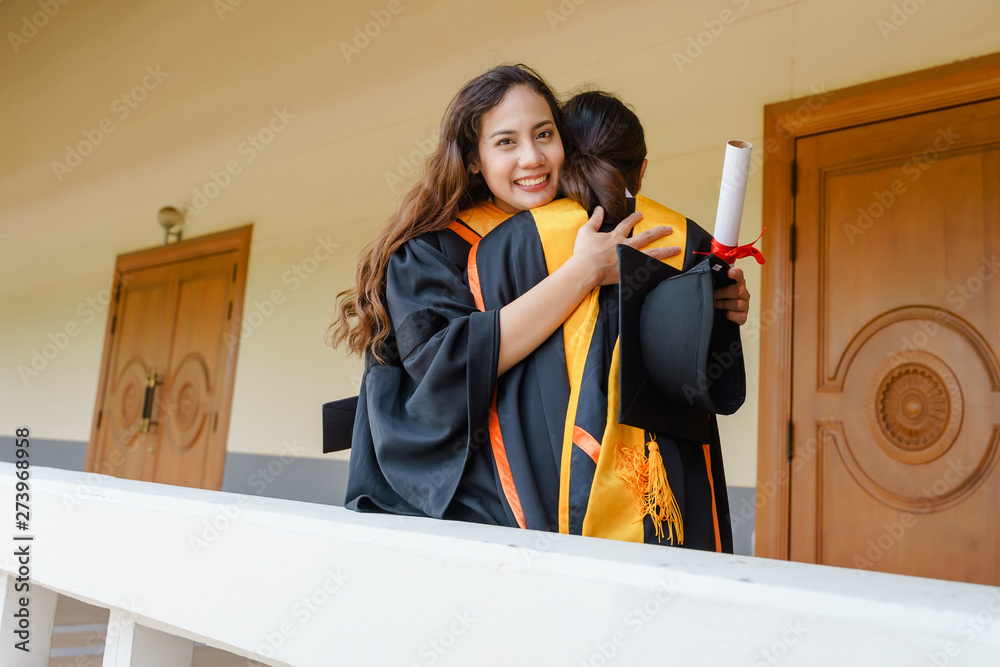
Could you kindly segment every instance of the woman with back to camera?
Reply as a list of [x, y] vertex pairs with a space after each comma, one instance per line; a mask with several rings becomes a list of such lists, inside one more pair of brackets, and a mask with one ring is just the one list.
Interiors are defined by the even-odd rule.
[[[508, 447], [517, 442], [530, 452], [548, 451], [560, 464], [560, 497], [548, 503], [561, 532], [641, 542], [666, 543], [697, 549], [733, 552], [728, 502], [717, 425], [713, 414], [701, 441], [655, 433], [650, 444], [662, 462], [646, 454], [647, 433], [618, 423], [618, 285], [603, 281], [604, 287], [591, 293], [563, 325], [563, 336], [550, 337], [530, 357], [499, 379], [497, 413], [499, 437]], [[596, 91], [579, 94], [563, 107], [567, 144], [572, 146], [561, 173], [561, 189], [568, 197], [514, 216], [475, 245], [469, 262], [469, 282], [479, 290], [481, 306], [488, 309], [515, 299], [561, 265], [578, 231], [602, 226], [596, 211], [606, 210], [603, 229], [609, 230], [633, 208], [645, 215], [635, 231], [666, 225], [673, 233], [651, 245], [679, 245], [685, 250], [664, 260], [678, 270], [689, 270], [710, 251], [711, 235], [685, 217], [637, 194], [647, 165], [644, 132], [636, 115], [614, 96]], [[741, 325], [745, 321], [749, 298], [739, 269], [729, 270], [739, 284], [716, 291], [716, 307], [729, 310], [728, 318]], [[664, 467], [668, 483], [655, 500], [646, 497], [636, 474], [653, 464]], [[510, 417], [522, 409], [522, 397], [535, 389], [547, 404], [539, 419], [524, 423]], [[522, 483], [527, 471], [513, 470], [513, 493], [519, 497]]]
[[[496, 451], [490, 438], [489, 414], [498, 377], [534, 351], [560, 324], [616, 261], [615, 246], [621, 241], [640, 248], [667, 233], [663, 229], [651, 230], [626, 240], [627, 229], [641, 216], [630, 216], [614, 234], [599, 234], [594, 228], [582, 229], [569, 261], [504, 307], [480, 312], [464, 279], [470, 245], [512, 213], [549, 202], [557, 192], [563, 157], [560, 108], [547, 85], [526, 67], [497, 67], [467, 84], [453, 100], [442, 123], [441, 141], [421, 181], [405, 196], [396, 214], [359, 260], [352, 289], [342, 293], [332, 337], [366, 358], [355, 428], [346, 506], [351, 508], [547, 529], [556, 527], [543, 510], [532, 511], [532, 524], [522, 523], [504, 495], [500, 459], [516, 464], [526, 451]], [[558, 494], [555, 463], [539, 471], [540, 494]], [[669, 251], [655, 249], [650, 255], [665, 257]]]

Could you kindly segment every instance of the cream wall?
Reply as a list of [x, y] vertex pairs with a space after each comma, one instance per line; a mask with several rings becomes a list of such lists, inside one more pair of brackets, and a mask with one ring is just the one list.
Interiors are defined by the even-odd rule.
[[[463, 82], [496, 63], [524, 61], [539, 69], [562, 92], [588, 82], [618, 92], [635, 107], [645, 124], [651, 157], [643, 192], [712, 227], [724, 141], [738, 136], [761, 145], [763, 105], [1000, 50], [1000, 4], [992, 0], [808, 0], [712, 0], [708, 2], [607, 2], [600, 0], [490, 3], [408, 0], [345, 3], [182, 0], [174, 2], [0, 1], [0, 147], [0, 399], [3, 435], [26, 423], [38, 437], [82, 441], [89, 436], [107, 307], [101, 305], [117, 254], [161, 243], [154, 213], [162, 206], [193, 202], [193, 191], [234, 159], [242, 170], [188, 226], [186, 237], [255, 223], [246, 296], [247, 315], [277, 288], [286, 299], [241, 343], [228, 448], [233, 452], [271, 454], [293, 439], [319, 457], [319, 404], [357, 391], [361, 364], [322, 344], [334, 294], [349, 284], [352, 261], [397, 200], [386, 179], [433, 133], [445, 106]], [[757, 401], [753, 390], [741, 412], [721, 422], [730, 485], [755, 485]], [[266, 126], [276, 108], [295, 116], [251, 162], [240, 143]], [[84, 140], [84, 130], [103, 139], [71, 173], [56, 174], [51, 163], [65, 160], [67, 146]], [[373, 18], [373, 11], [391, 19], [349, 63], [342, 46]], [[761, 230], [761, 180], [759, 170], [751, 180], [743, 236], [748, 240]], [[340, 246], [297, 286], [289, 271], [312, 254], [319, 241]], [[45, 369], [23, 381], [19, 372], [52, 338], [65, 343]], [[745, 331], [751, 388], [759, 379], [758, 318]], [[144, 81], [149, 89], [127, 116], [115, 100]], [[752, 293], [760, 295], [760, 271], [744, 260]], [[108, 135], [98, 131], [106, 117], [114, 128]], [[756, 317], [767, 306], [755, 300]]]

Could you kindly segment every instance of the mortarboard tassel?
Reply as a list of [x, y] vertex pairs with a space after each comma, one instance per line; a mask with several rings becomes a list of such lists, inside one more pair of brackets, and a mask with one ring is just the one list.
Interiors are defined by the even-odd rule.
[[[652, 519], [658, 540], [664, 538], [663, 521], [668, 524], [670, 543], [674, 543], [676, 533], [677, 544], [683, 544], [683, 522], [679, 507], [670, 487], [656, 440], [652, 438], [643, 448], [620, 446], [616, 463], [616, 473], [632, 490], [641, 519], [648, 514]], [[644, 453], [648, 447], [648, 458]]]

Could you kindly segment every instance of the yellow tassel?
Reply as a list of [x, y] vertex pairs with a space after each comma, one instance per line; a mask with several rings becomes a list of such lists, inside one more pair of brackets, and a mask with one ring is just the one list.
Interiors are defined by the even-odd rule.
[[[683, 544], [683, 523], [679, 507], [671, 490], [669, 484], [658, 446], [654, 439], [647, 443], [645, 448], [620, 446], [616, 466], [616, 474], [632, 489], [641, 520], [647, 514], [651, 516], [658, 540], [664, 538], [663, 521], [668, 524], [670, 543], [674, 544], [675, 535], [678, 544]], [[648, 459], [644, 453], [647, 446], [649, 451]]]

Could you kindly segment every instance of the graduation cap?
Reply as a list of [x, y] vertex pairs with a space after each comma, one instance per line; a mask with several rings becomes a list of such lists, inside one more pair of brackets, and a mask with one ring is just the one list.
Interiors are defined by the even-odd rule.
[[323, 404], [322, 409], [323, 433], [323, 453], [327, 453], [344, 450], [351, 448], [353, 429], [359, 397], [354, 396], [348, 398], [330, 402]]
[[618, 422], [657, 433], [702, 442], [709, 442], [711, 414], [733, 414], [745, 401], [745, 369], [739, 327], [714, 306], [714, 290], [735, 282], [727, 276], [729, 265], [713, 254], [683, 273], [629, 246], [619, 245], [620, 404]]

